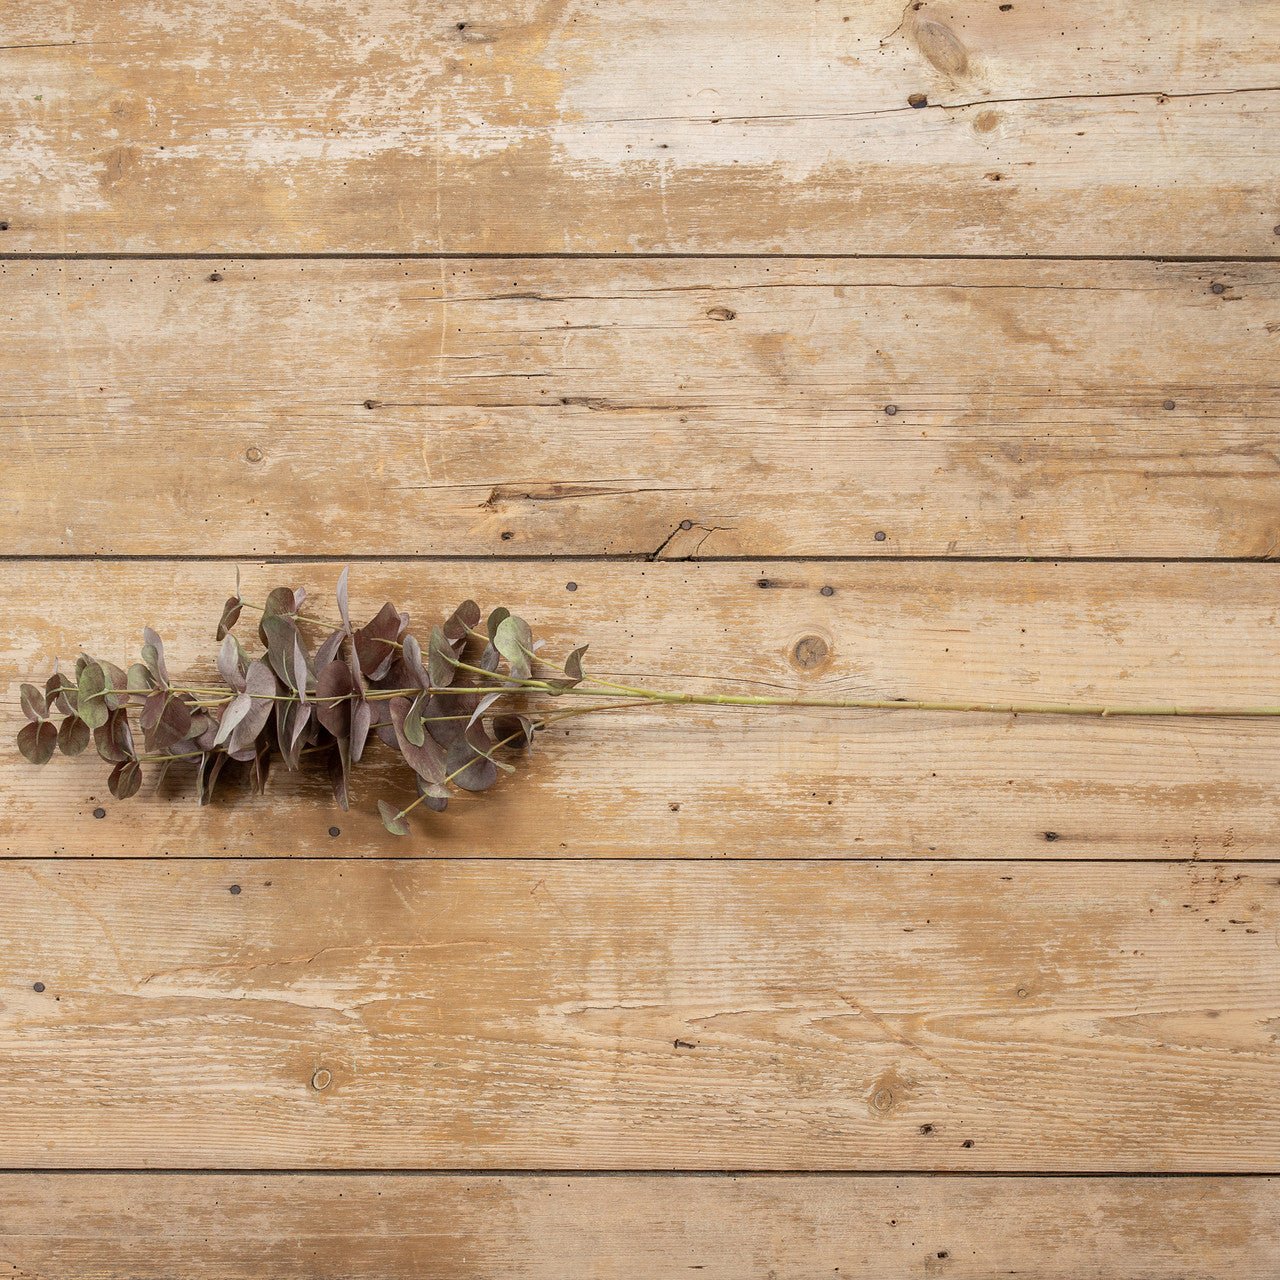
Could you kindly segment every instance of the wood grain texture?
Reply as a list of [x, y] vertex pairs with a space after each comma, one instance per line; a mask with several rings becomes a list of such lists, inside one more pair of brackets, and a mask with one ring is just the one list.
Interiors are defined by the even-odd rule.
[[17, 1167], [914, 1170], [1274, 1172], [1280, 1159], [1279, 888], [1274, 868], [1190, 864], [992, 864], [295, 861], [292, 860], [0, 863], [0, 971], [5, 974], [0, 1132], [6, 1162]]
[[[9, 565], [0, 584], [8, 635], [0, 660], [8, 674], [0, 759], [0, 853], [24, 855], [446, 854], [559, 854], [580, 856], [1277, 858], [1280, 738], [1274, 721], [1117, 719], [1093, 721], [1027, 716], [757, 709], [643, 708], [552, 729], [529, 760], [484, 797], [461, 797], [444, 815], [427, 815], [403, 841], [385, 834], [374, 800], [412, 798], [408, 770], [388, 753], [373, 752], [356, 772], [350, 814], [333, 806], [324, 774], [274, 775], [268, 797], [258, 800], [236, 781], [207, 809], [194, 807], [191, 778], [174, 767], [161, 788], [119, 805], [105, 792], [105, 767], [92, 752], [35, 769], [17, 754], [18, 679], [45, 674], [83, 649], [125, 664], [136, 656], [144, 623], [162, 631], [174, 672], [212, 671], [215, 620], [235, 582], [230, 564], [127, 562]], [[467, 596], [527, 614], [553, 654], [590, 641], [589, 671], [712, 688], [698, 673], [718, 673], [740, 690], [809, 695], [1040, 701], [1071, 699], [1133, 705], [1157, 701], [1244, 706], [1269, 698], [1280, 653], [1276, 565], [967, 564], [857, 562], [665, 564], [458, 561], [355, 565], [352, 608], [362, 619], [391, 597], [425, 627]], [[331, 598], [338, 565], [245, 566], [244, 595], [259, 602], [281, 581], [309, 587], [317, 611]]]
[[32, 0], [1, 17], [0, 206], [6, 248], [54, 253], [115, 251], [776, 252], [1275, 255], [1277, 133], [1268, 125], [1280, 94], [1280, 60], [1267, 6], [1193, 0], [1172, 21], [1162, 7], [1122, 8], [1106, 0], [935, 3], [709, 5], [655, 0], [593, 6], [573, 0], [496, 0], [451, 11], [416, 0], [358, 6], [329, 0], [298, 9], [275, 0], [221, 0], [194, 8], [177, 0]]
[[82, 1280], [261, 1280], [555, 1280], [599, 1280], [603, 1277], [726, 1280], [755, 1276], [794, 1280], [837, 1274], [843, 1280], [938, 1276], [966, 1280], [1013, 1274], [1025, 1280], [1186, 1280], [1269, 1280], [1280, 1267], [1276, 1179], [1240, 1178], [778, 1177], [598, 1177], [23, 1174], [0, 1176], [0, 1263], [18, 1275], [76, 1277]]
[[1280, 267], [1247, 265], [680, 261], [659, 262], [55, 262], [0, 263], [0, 420], [8, 445], [0, 506], [0, 545], [13, 554], [161, 554], [202, 550], [229, 555], [383, 554], [852, 555], [1272, 556], [1280, 543], [1279, 400], [1271, 369], [1280, 317]]

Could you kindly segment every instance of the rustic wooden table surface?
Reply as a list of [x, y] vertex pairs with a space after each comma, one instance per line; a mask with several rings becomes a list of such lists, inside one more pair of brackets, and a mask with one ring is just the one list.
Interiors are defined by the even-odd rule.
[[403, 784], [389, 757], [358, 774], [351, 813], [333, 810], [323, 779], [277, 776], [266, 800], [225, 790], [207, 810], [151, 791], [120, 805], [88, 757], [35, 771], [16, 755], [17, 682], [85, 649], [131, 661], [145, 622], [163, 631], [176, 669], [209, 662], [210, 624], [241, 566], [250, 599], [284, 580], [327, 594], [347, 561], [361, 614], [394, 597], [421, 618], [467, 597], [522, 606], [558, 649], [585, 640], [601, 673], [713, 675], [816, 696], [1216, 703], [1280, 702], [1280, 385], [1280, 39], [1271, 2], [1125, 6], [1114, 0], [483, 1], [449, 8], [414, 0], [27, 0], [0, 11], [0, 653], [7, 689], [0, 770], [0, 1271], [34, 1277], [639, 1277], [1274, 1278], [1280, 1270], [1280, 737], [1270, 721], [708, 710], [621, 714], [551, 736], [526, 770], [395, 842], [379, 825], [373, 800]]

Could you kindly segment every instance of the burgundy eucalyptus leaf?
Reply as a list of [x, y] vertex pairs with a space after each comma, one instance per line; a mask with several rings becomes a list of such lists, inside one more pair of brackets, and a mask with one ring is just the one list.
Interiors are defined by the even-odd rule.
[[427, 689], [435, 682], [431, 680], [428, 670], [423, 664], [421, 650], [418, 640], [412, 634], [406, 634], [403, 639], [401, 657], [409, 679], [417, 687]]
[[343, 811], [349, 810], [349, 777], [350, 763], [346, 739], [337, 738], [328, 756], [328, 767], [330, 780], [336, 802]]
[[280, 687], [269, 665], [261, 659], [255, 659], [248, 667], [245, 680], [245, 692], [250, 696], [251, 705], [243, 720], [235, 727], [228, 744], [229, 751], [239, 755], [249, 748], [268, 723]]
[[385, 828], [392, 834], [399, 836], [406, 836], [410, 834], [410, 829], [403, 813], [385, 801], [379, 800], [377, 806]]
[[350, 750], [350, 759], [353, 764], [358, 763], [362, 756], [372, 724], [372, 713], [370, 705], [365, 699], [361, 698], [353, 703], [351, 717]]
[[295, 631], [292, 661], [293, 685], [299, 695], [299, 700], [303, 703], [307, 702], [308, 684], [311, 676], [310, 665], [299, 635]]
[[522, 619], [509, 615], [500, 622], [492, 638], [493, 645], [507, 662], [512, 676], [519, 680], [525, 680], [530, 677], [533, 654], [533, 640], [528, 624]]
[[46, 683], [46, 702], [50, 711], [55, 709], [63, 715], [73, 715], [74, 700], [76, 696], [76, 684], [59, 672], [55, 672]]
[[126, 710], [120, 708], [111, 712], [106, 722], [94, 730], [94, 741], [99, 755], [104, 761], [115, 764], [132, 759], [135, 754], [132, 734]]
[[147, 693], [156, 688], [156, 680], [149, 668], [140, 661], [130, 666], [127, 673], [127, 681], [130, 692]]
[[443, 754], [433, 739], [426, 736], [420, 745], [410, 741], [405, 732], [405, 720], [411, 705], [408, 699], [403, 697], [390, 699], [389, 708], [396, 743], [409, 766], [421, 777], [430, 782], [443, 783], [447, 771]]
[[128, 678], [126, 672], [116, 665], [102, 659], [99, 664], [103, 670], [106, 680], [106, 692], [103, 700], [109, 711], [113, 711], [127, 704]]
[[20, 752], [28, 761], [36, 765], [43, 765], [52, 757], [58, 741], [58, 731], [49, 720], [27, 722], [17, 734], [17, 744]]
[[238, 621], [242, 610], [243, 605], [238, 595], [227, 598], [216, 631], [216, 639], [221, 640], [228, 636]]
[[435, 688], [447, 688], [452, 684], [457, 673], [456, 655], [443, 630], [439, 627], [433, 627], [429, 644], [428, 664], [429, 686]]
[[525, 750], [531, 747], [534, 734], [534, 723], [529, 717], [516, 714], [509, 714], [495, 717], [492, 723], [492, 730], [495, 738], [515, 750]]
[[91, 730], [78, 716], [70, 715], [64, 719], [58, 730], [57, 738], [58, 748], [64, 755], [73, 756], [81, 754], [89, 745], [91, 738]]
[[143, 640], [142, 659], [156, 678], [158, 685], [169, 686], [170, 681], [165, 659], [163, 642], [158, 634], [148, 626], [143, 628]]
[[351, 729], [351, 698], [354, 688], [351, 672], [346, 662], [335, 659], [319, 670], [315, 686], [316, 713], [319, 723], [338, 739], [345, 740], [349, 738]]
[[193, 713], [190, 733], [199, 749], [205, 752], [213, 752], [218, 744], [219, 724], [223, 713], [221, 709]]
[[442, 812], [446, 809], [450, 794], [447, 786], [428, 782], [419, 777], [417, 781], [417, 788], [425, 806], [436, 812]]
[[252, 710], [253, 700], [248, 693], [242, 692], [227, 705], [223, 713], [211, 745], [216, 746], [224, 743]]
[[241, 650], [234, 636], [228, 634], [224, 638], [219, 651], [217, 662], [217, 668], [224, 681], [237, 692], [243, 692], [245, 685], [244, 674], [241, 659]]
[[498, 627], [510, 616], [510, 609], [500, 606], [490, 612], [487, 621], [487, 632], [490, 643], [494, 643]]
[[398, 652], [398, 643], [401, 632], [401, 615], [389, 601], [371, 621], [354, 633], [354, 644], [361, 671], [370, 680], [380, 680], [389, 670]]
[[445, 636], [452, 643], [459, 644], [465, 640], [470, 631], [479, 626], [482, 615], [481, 610], [474, 600], [468, 599], [463, 601], [444, 623], [442, 628]]
[[22, 683], [20, 687], [20, 705], [26, 719], [33, 722], [39, 722], [47, 717], [48, 709], [48, 701], [46, 693], [30, 683]]
[[482, 755], [477, 754], [468, 741], [460, 740], [450, 748], [446, 760], [446, 775], [461, 788], [473, 792], [481, 792], [493, 786], [497, 779], [498, 771], [493, 761]]
[[338, 654], [345, 633], [341, 630], [335, 630], [326, 639], [318, 649], [312, 664], [313, 670], [317, 673], [329, 664]]
[[92, 730], [106, 723], [110, 710], [106, 702], [107, 676], [100, 663], [88, 659], [80, 672], [78, 680], [76, 712]]
[[205, 752], [200, 758], [197, 771], [197, 799], [199, 805], [204, 806], [211, 802], [217, 780], [225, 765], [228, 757], [223, 752]]
[[292, 618], [278, 613], [264, 615], [260, 629], [263, 635], [267, 653], [267, 659], [278, 678], [287, 688], [295, 688], [293, 672], [294, 652], [298, 629]]
[[116, 764], [108, 778], [108, 786], [111, 793], [116, 799], [123, 800], [130, 798], [138, 792], [141, 782], [141, 768], [136, 760], [128, 760]]
[[176, 745], [188, 737], [192, 730], [192, 715], [182, 698], [165, 691], [161, 691], [149, 696], [144, 705], [142, 722], [149, 750], [162, 753], [173, 750]]
[[336, 592], [336, 596], [340, 617], [342, 621], [344, 630], [348, 635], [351, 631], [349, 612], [348, 577], [349, 573], [349, 566], [344, 566], [339, 576]]

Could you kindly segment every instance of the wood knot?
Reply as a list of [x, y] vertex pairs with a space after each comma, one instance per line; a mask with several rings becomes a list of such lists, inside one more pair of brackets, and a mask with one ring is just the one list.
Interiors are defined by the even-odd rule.
[[954, 79], [962, 78], [969, 70], [969, 57], [964, 45], [948, 26], [940, 22], [926, 19], [916, 21], [914, 29], [915, 41], [921, 53], [937, 70]]
[[720, 306], [708, 308], [705, 314], [709, 319], [717, 321], [731, 321], [736, 318], [736, 312], [728, 307]]
[[793, 646], [791, 656], [793, 665], [799, 670], [811, 672], [826, 664], [830, 656], [830, 645], [821, 635], [809, 634], [800, 638]]
[[317, 1091], [323, 1091], [329, 1086], [332, 1080], [332, 1076], [330, 1071], [323, 1068], [319, 1068], [314, 1072], [310, 1082], [312, 1088]]

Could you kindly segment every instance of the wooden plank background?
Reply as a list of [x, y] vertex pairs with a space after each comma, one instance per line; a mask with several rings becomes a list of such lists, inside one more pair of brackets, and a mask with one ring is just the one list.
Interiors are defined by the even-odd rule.
[[1274, 556], [1280, 543], [1275, 497], [1280, 392], [1272, 373], [1280, 321], [1280, 268], [1267, 264], [760, 261], [448, 261], [11, 262], [0, 264], [0, 405], [16, 429], [8, 461], [17, 500], [0, 508], [0, 538], [21, 554], [185, 554], [195, 517], [205, 555], [600, 554], [663, 558], [802, 555]]
[[[86, 648], [121, 661], [154, 624], [179, 670], [209, 669], [213, 620], [240, 567], [250, 599], [285, 581], [326, 596], [349, 559], [358, 613], [395, 598], [422, 624], [466, 596], [520, 607], [557, 652], [586, 640], [599, 673], [813, 695], [1241, 705], [1279, 701], [1277, 401], [1280, 47], [1271, 6], [1206, 0], [1133, 10], [1107, 0], [728, 4], [490, 0], [452, 12], [418, 2], [36, 0], [0, 11], [0, 657], [5, 742], [18, 726], [17, 683]], [[228, 789], [199, 811], [181, 774], [119, 805], [88, 758], [32, 769], [7, 747], [0, 760], [0, 1269], [63, 1277], [709, 1276], [1268, 1280], [1280, 1271], [1280, 837], [1280, 739], [1267, 720], [675, 710], [627, 712], [551, 735], [519, 774], [393, 842], [372, 809], [406, 782], [375, 752], [341, 814], [318, 778], [277, 776], [265, 801]]]
[[[478, 799], [463, 796], [442, 816], [427, 815], [393, 853], [633, 857], [1206, 858], [1273, 859], [1280, 856], [1280, 740], [1268, 721], [1118, 718], [1085, 722], [1032, 716], [645, 707], [551, 730], [518, 773]], [[1246, 707], [1267, 689], [1280, 660], [1279, 567], [1272, 564], [982, 564], [851, 562], [671, 564], [503, 562], [360, 563], [352, 569], [353, 609], [370, 618], [389, 596], [420, 620], [444, 616], [466, 595], [534, 617], [553, 654], [589, 641], [588, 670], [698, 688], [718, 687], [710, 674], [744, 689], [802, 696], [1151, 703], [1175, 688], [1184, 703]], [[0, 854], [26, 856], [214, 856], [251, 851], [250, 837], [279, 855], [374, 856], [388, 850], [375, 799], [412, 799], [412, 775], [377, 746], [353, 779], [357, 805], [345, 815], [333, 804], [326, 775], [280, 773], [261, 800], [233, 781], [212, 807], [196, 810], [189, 773], [173, 770], [154, 802], [117, 804], [104, 790], [102, 764], [92, 753], [35, 770], [13, 752], [1, 762]], [[100, 562], [58, 564], [59, 608], [49, 610], [47, 562], [12, 564], [0, 608], [12, 622], [11, 670], [45, 672], [87, 647], [123, 665], [137, 657], [144, 623], [162, 632], [173, 669], [213, 671], [215, 617], [235, 583], [231, 564], [114, 561], [105, 580]], [[330, 599], [338, 565], [242, 565], [245, 598], [262, 601], [274, 585], [305, 583]], [[22, 723], [14, 686], [2, 720], [9, 739]]]
[[13, 250], [45, 252], [750, 252], [1277, 255], [1276, 173], [1280, 143], [1268, 125], [1280, 95], [1280, 56], [1269, 5], [1193, 0], [1172, 21], [1163, 6], [1122, 7], [1109, 0], [1020, 0], [1005, 11], [991, 0], [735, 3], [707, 7], [689, 0], [631, 0], [597, 7], [568, 0], [491, 0], [449, 11], [417, 0], [367, 6], [320, 0], [299, 12], [274, 0], [213, 0], [196, 8], [177, 0], [33, 0], [5, 16], [0, 128], [13, 140], [0, 167], [0, 200]]

